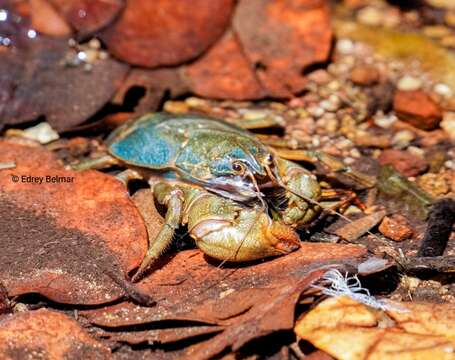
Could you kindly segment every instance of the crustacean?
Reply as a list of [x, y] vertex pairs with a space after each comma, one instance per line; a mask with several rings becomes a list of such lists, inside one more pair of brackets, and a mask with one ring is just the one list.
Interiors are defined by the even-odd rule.
[[299, 247], [299, 238], [295, 229], [311, 222], [321, 211], [321, 203], [324, 199], [333, 198], [333, 191], [322, 190], [315, 176], [298, 164], [285, 160], [247, 131], [229, 123], [199, 115], [154, 113], [130, 121], [113, 132], [107, 140], [109, 155], [79, 164], [76, 169], [102, 168], [116, 164], [125, 165], [129, 168], [118, 177], [126, 182], [137, 178], [148, 179], [156, 200], [166, 207], [165, 222], [156, 239], [150, 239], [148, 252], [133, 280], [139, 278], [144, 272], [160, 255], [172, 240], [175, 230], [182, 225], [187, 225], [189, 234], [194, 238], [198, 247], [209, 256], [226, 261], [247, 261], [291, 252]]

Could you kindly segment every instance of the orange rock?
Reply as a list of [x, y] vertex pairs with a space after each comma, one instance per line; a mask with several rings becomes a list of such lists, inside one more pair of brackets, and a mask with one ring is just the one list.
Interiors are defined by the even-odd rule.
[[442, 118], [442, 113], [439, 105], [427, 94], [421, 90], [409, 91], [401, 91], [397, 90], [394, 96], [393, 106], [399, 118], [409, 123], [418, 128], [428, 130], [437, 127]]
[[395, 241], [402, 241], [409, 238], [413, 235], [413, 231], [409, 226], [405, 217], [401, 215], [397, 214], [389, 217], [387, 216], [384, 218], [379, 227], [379, 231], [385, 236]]
[[359, 66], [353, 69], [350, 76], [352, 82], [357, 85], [369, 86], [379, 82], [380, 78], [380, 74], [377, 68], [373, 66], [366, 65], [362, 66]]
[[423, 158], [410, 153], [406, 151], [397, 150], [393, 149], [388, 149], [383, 151], [380, 155], [378, 159], [380, 165], [391, 165], [399, 172], [403, 175], [409, 177], [418, 175], [425, 171], [428, 167], [427, 161]]

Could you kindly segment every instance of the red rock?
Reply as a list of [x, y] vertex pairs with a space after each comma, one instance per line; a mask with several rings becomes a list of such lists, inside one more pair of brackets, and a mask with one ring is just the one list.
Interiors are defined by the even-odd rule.
[[421, 90], [409, 91], [401, 91], [397, 90], [394, 96], [393, 107], [399, 118], [420, 129], [429, 130], [437, 127], [442, 118], [442, 113], [439, 105], [427, 94]]
[[389, 217], [388, 216], [384, 218], [379, 227], [379, 231], [385, 236], [395, 241], [402, 241], [409, 238], [413, 235], [413, 230], [409, 226], [405, 217], [398, 214], [396, 214]]
[[380, 78], [380, 74], [377, 68], [373, 66], [368, 65], [359, 66], [354, 68], [351, 73], [350, 76], [352, 82], [357, 85], [369, 86], [379, 82]]
[[427, 161], [423, 158], [410, 153], [405, 151], [397, 150], [393, 149], [389, 149], [382, 152], [378, 159], [380, 165], [391, 165], [399, 172], [403, 175], [409, 177], [418, 175], [424, 172], [428, 167]]

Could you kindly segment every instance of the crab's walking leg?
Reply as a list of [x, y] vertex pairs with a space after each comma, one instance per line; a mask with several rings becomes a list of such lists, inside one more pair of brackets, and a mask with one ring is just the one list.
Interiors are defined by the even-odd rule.
[[163, 183], [158, 183], [154, 188], [154, 192], [158, 201], [166, 206], [167, 210], [165, 218], [165, 222], [156, 238], [151, 242], [149, 238], [149, 248], [136, 274], [132, 277], [132, 281], [137, 281], [143, 274], [160, 256], [172, 241], [175, 230], [180, 226], [183, 207], [184, 197], [183, 191], [177, 187], [168, 185]]
[[77, 164], [72, 165], [69, 167], [73, 170], [79, 171], [91, 169], [102, 169], [110, 167], [119, 164], [119, 161], [115, 158], [109, 155], [105, 155], [103, 156], [98, 158], [85, 160]]
[[360, 200], [355, 192], [349, 190], [339, 189], [322, 189], [320, 201], [325, 201], [333, 199], [337, 199], [338, 200], [334, 207], [341, 209], [352, 203], [362, 210], [366, 208], [362, 201]]
[[279, 156], [287, 160], [304, 161], [312, 163], [320, 163], [334, 173], [341, 173], [351, 178], [356, 184], [366, 188], [370, 188], [376, 185], [376, 179], [373, 177], [355, 170], [345, 164], [341, 161], [321, 151], [311, 151], [300, 149], [294, 150], [273, 148], [274, 152]]
[[127, 186], [130, 181], [133, 180], [139, 180], [143, 179], [143, 176], [139, 173], [137, 171], [130, 169], [126, 169], [128, 170], [125, 170], [115, 176], [116, 178]]

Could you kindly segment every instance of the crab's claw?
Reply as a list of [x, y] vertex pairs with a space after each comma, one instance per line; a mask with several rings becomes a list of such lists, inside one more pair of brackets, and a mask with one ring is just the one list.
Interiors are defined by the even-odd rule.
[[294, 229], [287, 225], [275, 221], [266, 229], [269, 233], [267, 236], [272, 246], [278, 251], [284, 254], [289, 253], [296, 250], [300, 247], [300, 240]]
[[[297, 234], [293, 228], [280, 222], [273, 220], [260, 208], [252, 209], [244, 208], [237, 212], [231, 212], [222, 219], [219, 214], [213, 214], [202, 219], [197, 219], [194, 224], [190, 224], [190, 234], [196, 241], [197, 246], [208, 255], [217, 259], [234, 262], [240, 262], [254, 260], [267, 257], [286, 254], [300, 248], [300, 240]], [[222, 201], [218, 199], [210, 199], [206, 198], [207, 201]]]

